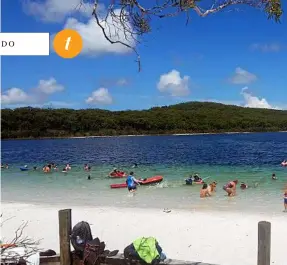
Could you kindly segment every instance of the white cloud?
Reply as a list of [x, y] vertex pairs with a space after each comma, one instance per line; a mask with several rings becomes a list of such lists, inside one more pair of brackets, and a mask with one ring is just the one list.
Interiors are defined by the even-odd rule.
[[234, 75], [230, 78], [230, 82], [234, 84], [248, 84], [253, 82], [257, 80], [257, 76], [256, 75], [245, 70], [239, 67], [238, 66], [235, 70], [235, 71]]
[[184, 76], [183, 79], [180, 75], [180, 72], [176, 70], [173, 70], [169, 72], [161, 75], [158, 84], [157, 82], [157, 87], [160, 92], [164, 92], [176, 97], [176, 96], [180, 97], [189, 95], [190, 92], [189, 87], [189, 83], [190, 77], [188, 76]]
[[121, 78], [117, 80], [116, 85], [119, 86], [126, 86], [130, 83], [129, 82], [128, 80], [124, 78]]
[[68, 15], [72, 15], [78, 13], [87, 16], [91, 16], [92, 12], [92, 5], [89, 3], [84, 3], [80, 6], [81, 0], [46, 0], [41, 2], [33, 0], [26, 0], [23, 4], [24, 11], [28, 14], [36, 17], [40, 19], [45, 22], [62, 22]]
[[19, 88], [10, 88], [2, 94], [1, 95], [1, 104], [4, 105], [9, 105], [14, 104], [25, 103], [30, 101], [30, 97], [26, 92]]
[[103, 105], [107, 105], [112, 104], [113, 100], [111, 95], [108, 90], [109, 89], [104, 88], [100, 88], [92, 92], [92, 95], [86, 99], [86, 103], [88, 104]]
[[272, 107], [267, 101], [265, 98], [261, 98], [254, 96], [248, 91], [248, 87], [244, 87], [243, 89], [242, 87], [241, 95], [243, 95], [244, 99], [244, 105], [245, 107], [256, 108], [276, 109], [276, 107]]
[[[115, 54], [125, 54], [133, 51], [131, 49], [119, 43], [112, 44], [105, 38], [101, 28], [97, 24], [96, 20], [93, 17], [86, 22], [82, 22], [75, 18], [68, 18], [63, 28], [73, 29], [77, 31], [81, 36], [83, 40], [83, 48], [80, 55], [93, 56], [98, 56], [102, 54], [110, 53]], [[111, 20], [113, 19], [108, 15], [107, 22], [103, 21], [101, 23], [102, 27], [106, 29], [106, 32], [109, 38], [113, 41], [119, 41], [127, 44], [132, 47], [136, 47], [136, 41], [127, 32], [125, 33], [121, 24], [116, 22]], [[51, 36], [50, 48], [51, 46], [51, 52], [53, 52], [53, 41], [55, 34]], [[120, 10], [113, 11], [117, 14], [120, 14]], [[125, 27], [130, 27], [130, 25], [126, 23]]]
[[47, 80], [40, 80], [37, 89], [41, 92], [45, 93], [46, 94], [52, 94], [58, 92], [60, 92], [64, 90], [64, 86], [60, 84], [58, 84], [56, 80], [53, 78], [51, 78]]
[[33, 88], [28, 91], [24, 91], [23, 89], [19, 88], [11, 88], [7, 90], [3, 93], [1, 93], [1, 104], [4, 105], [8, 105], [31, 104], [36, 104], [45, 101], [49, 95], [59, 92], [64, 90], [64, 86], [58, 84], [56, 80], [52, 77], [50, 79], [46, 80], [40, 80], [37, 87]]
[[[106, 40], [103, 34], [102, 30], [97, 24], [94, 18], [90, 19], [87, 23], [80, 22], [75, 18], [68, 18], [64, 27], [76, 30], [82, 37], [83, 41], [83, 48], [80, 55], [85, 55], [96, 56], [105, 53], [124, 54], [132, 51], [131, 49], [119, 43], [113, 44]], [[101, 25], [110, 33], [109, 37], [114, 41], [121, 41], [128, 44], [133, 47], [136, 45], [135, 41], [131, 38], [127, 41], [121, 25], [117, 23], [116, 27], [113, 26], [111, 17], [108, 17], [107, 22], [101, 22]], [[116, 9], [115, 13], [119, 13], [120, 11]]]
[[278, 52], [282, 50], [283, 48], [283, 46], [282, 45], [278, 43], [263, 44], [257, 43], [253, 43], [255, 44], [252, 44], [250, 48], [255, 51], [256, 50], [258, 50], [262, 52]]
[[[104, 36], [101, 28], [97, 25], [96, 20], [92, 16], [93, 7], [92, 2], [84, 1], [84, 4], [80, 5], [81, 0], [46, 0], [42, 2], [34, 0], [26, 0], [24, 6], [24, 10], [29, 14], [37, 17], [46, 22], [62, 22], [67, 18], [64, 27], [76, 30], [82, 36], [84, 44], [83, 45], [83, 50], [81, 51], [81, 55], [88, 55], [93, 56], [105, 53], [123, 54], [133, 51], [120, 43], [112, 44], [106, 40]], [[112, 20], [111, 16], [108, 16], [105, 23], [102, 18], [106, 18], [106, 10], [103, 4], [99, 4], [97, 10], [98, 15], [102, 25], [106, 30], [111, 40], [118, 41], [129, 44], [131, 47], [135, 47], [136, 41], [128, 34], [124, 34], [123, 26], [118, 21]], [[83, 22], [72, 16], [75, 16], [79, 14], [83, 15], [90, 19], [87, 21]], [[115, 15], [119, 15], [121, 11], [119, 8], [114, 11]], [[124, 24], [126, 28], [131, 27], [131, 26], [128, 22]], [[50, 37], [52, 42], [54, 35]]]

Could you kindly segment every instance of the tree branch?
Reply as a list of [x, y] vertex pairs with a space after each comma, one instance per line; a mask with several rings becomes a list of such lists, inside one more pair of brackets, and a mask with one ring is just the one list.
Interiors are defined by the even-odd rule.
[[[25, 261], [26, 261], [28, 257], [40, 251], [39, 244], [40, 244], [40, 240], [36, 241], [28, 237], [23, 235], [24, 230], [27, 226], [29, 222], [24, 222], [18, 227], [14, 233], [14, 236], [12, 240], [8, 241], [8, 243], [1, 243], [1, 260], [3, 261], [7, 260], [15, 262], [18, 262], [20, 258], [21, 259]], [[16, 247], [23, 247], [25, 250], [25, 254], [21, 255], [20, 255], [12, 250]], [[3, 227], [5, 223], [15, 217], [11, 217], [4, 220], [1, 220], [0, 225], [1, 229]], [[1, 219], [3, 217], [2, 213], [1, 215]], [[5, 239], [2, 240], [5, 242]]]
[[[104, 19], [98, 12], [99, 0], [95, 0], [93, 6], [93, 10], [92, 14], [95, 19], [97, 24], [101, 28], [104, 38], [112, 44], [120, 44], [132, 50], [137, 55], [138, 70], [141, 71], [140, 56], [136, 49], [136, 45], [140, 43], [143, 36], [152, 31], [150, 23], [152, 18], [164, 18], [177, 16], [182, 13], [186, 13], [187, 17], [186, 25], [189, 21], [190, 17], [189, 12], [193, 9], [198, 16], [203, 17], [220, 12], [230, 7], [241, 5], [249, 6], [260, 10], [264, 10], [267, 14], [269, 19], [273, 19], [277, 22], [279, 22], [283, 12], [280, 0], [214, 0], [210, 9], [202, 8], [202, 4], [204, 4], [205, 0], [155, 0], [143, 1], [145, 6], [138, 0], [111, 0], [110, 4], [106, 7]], [[81, 0], [80, 7], [84, 1], [84, 0]]]

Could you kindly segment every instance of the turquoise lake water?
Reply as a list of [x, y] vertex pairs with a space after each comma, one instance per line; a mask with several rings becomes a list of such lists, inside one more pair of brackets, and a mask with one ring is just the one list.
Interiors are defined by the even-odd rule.
[[[2, 191], [2, 202], [25, 202], [39, 204], [65, 204], [72, 205], [158, 208], [178, 208], [196, 211], [208, 211], [212, 210], [254, 212], [280, 212], [283, 208], [283, 187], [287, 182], [287, 168], [280, 165], [281, 161], [287, 158], [287, 133], [259, 133], [254, 134], [236, 134], [181, 136], [156, 136], [71, 139], [2, 141], [2, 163], [9, 163], [10, 169], [3, 169], [1, 173]], [[124, 179], [110, 179], [106, 177], [113, 167], [117, 167], [128, 172], [133, 170], [138, 177], [150, 177], [156, 175], [164, 176], [164, 181], [158, 185], [147, 187], [140, 186], [135, 197], [129, 197], [126, 189], [110, 189], [109, 184], [124, 182]], [[186, 186], [184, 180], [189, 174], [199, 172], [203, 178], [209, 177], [208, 181], [216, 180], [218, 184], [216, 195], [210, 198], [200, 199], [199, 192], [201, 185]], [[221, 188], [225, 183], [234, 179], [238, 179], [250, 185], [249, 189], [243, 191], [239, 189], [236, 197], [229, 199]], [[47, 175], [40, 170], [46, 162], [55, 162], [61, 170], [65, 163], [71, 163], [72, 169], [69, 173], [55, 172]], [[19, 167], [26, 164], [30, 167], [39, 166], [40, 171], [33, 171], [21, 172]], [[92, 167], [91, 173], [83, 171], [83, 163], [89, 163]], [[276, 173], [278, 180], [271, 180], [271, 173]], [[133, 163], [138, 163], [138, 168], [131, 168]], [[87, 180], [88, 173], [92, 179]], [[253, 188], [256, 182], [257, 187]]]

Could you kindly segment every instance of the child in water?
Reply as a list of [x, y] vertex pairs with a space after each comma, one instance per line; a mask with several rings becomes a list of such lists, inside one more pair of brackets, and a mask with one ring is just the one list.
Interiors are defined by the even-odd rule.
[[210, 192], [209, 194], [208, 185], [205, 183], [204, 183], [201, 190], [200, 191], [200, 198], [202, 198], [206, 197], [211, 196]]

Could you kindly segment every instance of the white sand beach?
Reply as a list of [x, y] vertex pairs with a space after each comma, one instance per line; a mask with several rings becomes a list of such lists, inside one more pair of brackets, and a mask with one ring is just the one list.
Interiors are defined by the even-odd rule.
[[[161, 210], [155, 209], [109, 208], [98, 208], [72, 207], [72, 215], [73, 225], [82, 220], [87, 221], [91, 224], [93, 235], [106, 242], [108, 250], [119, 249], [121, 253], [124, 248], [139, 236], [155, 236], [169, 258], [193, 261], [198, 261], [224, 265], [252, 265], [257, 264], [257, 227], [259, 221], [270, 221], [272, 225], [272, 241], [271, 264], [276, 265], [286, 265], [287, 227], [287, 213], [257, 215], [247, 214], [220, 212], [200, 213], [202, 212], [173, 210], [169, 213], [165, 213]], [[15, 216], [2, 226], [2, 238], [9, 239], [13, 237], [15, 229], [24, 221], [29, 221], [28, 226], [25, 230], [25, 234], [36, 239], [42, 239], [41, 248], [59, 250], [58, 233], [58, 211], [67, 207], [18, 204], [2, 203], [1, 210], [4, 219]]]

